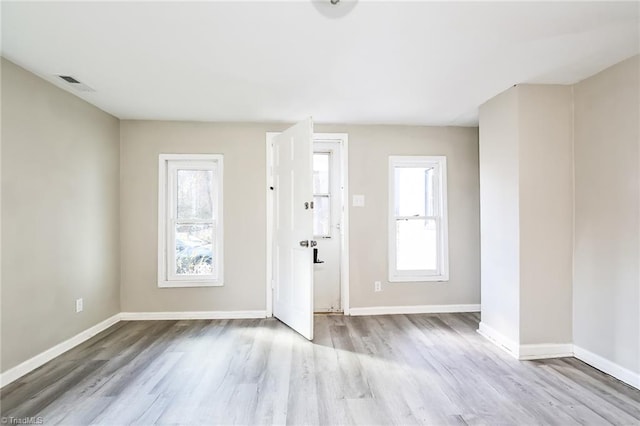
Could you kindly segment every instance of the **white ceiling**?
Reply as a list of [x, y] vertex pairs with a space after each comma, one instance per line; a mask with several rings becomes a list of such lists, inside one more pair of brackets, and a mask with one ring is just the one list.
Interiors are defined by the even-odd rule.
[[328, 2], [314, 7], [309, 0], [292, 2], [62, 2], [2, 2], [2, 56], [71, 91], [52, 75], [70, 74], [97, 91], [73, 93], [121, 119], [193, 120], [200, 121], [266, 121], [293, 122], [311, 114], [317, 122], [452, 125], [476, 125], [478, 106], [515, 83], [574, 83], [639, 52], [640, 2], [612, 3], [576, 2], [494, 3], [375, 2], [360, 0], [345, 17], [329, 17]]

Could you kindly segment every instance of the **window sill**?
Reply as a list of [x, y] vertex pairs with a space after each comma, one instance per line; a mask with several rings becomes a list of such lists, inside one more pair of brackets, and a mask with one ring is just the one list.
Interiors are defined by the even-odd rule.
[[389, 277], [389, 282], [399, 282], [397, 283], [404, 282], [448, 282], [449, 280], [448, 275], [434, 275], [430, 276], [393, 276]]
[[224, 283], [220, 281], [158, 281], [158, 288], [182, 288], [205, 287], [219, 287], [224, 285]]

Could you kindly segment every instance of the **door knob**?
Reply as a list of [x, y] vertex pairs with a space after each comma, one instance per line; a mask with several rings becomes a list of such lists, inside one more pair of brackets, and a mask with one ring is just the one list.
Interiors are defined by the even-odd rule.
[[300, 246], [305, 247], [309, 247], [309, 241], [307, 240], [303, 240], [299, 242]]

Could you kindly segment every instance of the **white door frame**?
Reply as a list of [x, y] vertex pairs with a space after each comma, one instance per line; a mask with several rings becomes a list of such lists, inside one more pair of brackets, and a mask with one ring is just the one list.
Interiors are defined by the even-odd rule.
[[[341, 303], [344, 315], [350, 315], [349, 292], [349, 206], [348, 169], [348, 133], [314, 133], [314, 142], [321, 141], [340, 142], [342, 151], [341, 166], [342, 194], [341, 194], [343, 210], [341, 225]], [[266, 205], [267, 209], [266, 216], [266, 311], [267, 318], [273, 316], [273, 240], [274, 236], [273, 229], [274, 212], [273, 207], [273, 171], [273, 151], [272, 138], [279, 133], [275, 132], [267, 132], [266, 137]]]

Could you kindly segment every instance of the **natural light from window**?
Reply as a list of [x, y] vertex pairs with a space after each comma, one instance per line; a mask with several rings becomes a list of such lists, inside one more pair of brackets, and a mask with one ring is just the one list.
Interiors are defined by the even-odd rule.
[[328, 152], [324, 153], [313, 153], [313, 187], [314, 199], [313, 222], [313, 233], [315, 237], [325, 238], [329, 238], [331, 234], [331, 213], [330, 174], [331, 154]]
[[194, 286], [221, 285], [222, 275], [221, 231], [222, 227], [222, 156], [214, 155], [160, 155], [160, 181], [159, 272], [159, 285], [167, 287], [176, 286]]
[[446, 229], [446, 181], [445, 177], [446, 165], [444, 157], [429, 157], [391, 156], [390, 161], [390, 221], [389, 225], [390, 245], [390, 281], [400, 281], [441, 280], [447, 276]]

